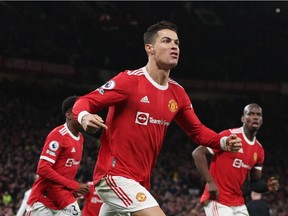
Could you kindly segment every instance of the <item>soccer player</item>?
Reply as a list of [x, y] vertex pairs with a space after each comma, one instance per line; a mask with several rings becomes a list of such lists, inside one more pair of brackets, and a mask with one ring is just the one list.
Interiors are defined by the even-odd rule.
[[[264, 159], [264, 150], [262, 146], [256, 138], [256, 135], [263, 122], [262, 109], [259, 105], [252, 103], [245, 106], [241, 120], [243, 124], [242, 127], [225, 130], [220, 133], [224, 136], [228, 136], [231, 134], [235, 134], [242, 139], [242, 148], [236, 153], [230, 153], [224, 152], [218, 149], [213, 149], [200, 146], [195, 149], [192, 154], [197, 168], [206, 182], [205, 188], [201, 198], [200, 202], [204, 204], [204, 209], [207, 216], [219, 215], [224, 216], [238, 215], [241, 216], [249, 216], [241, 189], [248, 175], [250, 179], [251, 190], [261, 193], [278, 190], [279, 186], [279, 182], [273, 177], [269, 178], [267, 182], [262, 179], [262, 170]], [[208, 164], [206, 156], [208, 154], [213, 154], [209, 172]]]
[[82, 216], [98, 216], [100, 211], [101, 205], [102, 207], [103, 202], [97, 193], [94, 186], [93, 187], [93, 182], [88, 182], [88, 184], [90, 187], [90, 189], [88, 193], [82, 196], [85, 198], [85, 202], [82, 211]]
[[65, 124], [59, 126], [52, 130], [47, 136], [38, 162], [37, 173], [39, 176], [33, 185], [31, 193], [27, 203], [28, 205], [26, 215], [31, 216], [73, 215], [81, 215], [80, 208], [75, 198], [86, 193], [89, 191], [89, 185], [78, 182], [74, 179], [77, 173], [80, 162], [82, 158], [82, 153], [84, 138], [80, 131], [81, 126], [74, 118], [72, 112], [72, 108], [78, 96], [70, 96], [63, 101], [62, 106], [62, 111], [66, 118]]
[[[149, 192], [150, 186], [150, 178], [159, 153], [168, 127], [174, 119], [179, 125], [194, 142], [214, 148], [237, 152], [241, 146], [241, 139], [234, 135], [227, 137], [218, 134], [202, 124], [195, 113], [189, 97], [183, 87], [169, 77], [171, 69], [177, 65], [180, 52], [180, 43], [177, 33], [177, 25], [167, 21], [161, 21], [149, 27], [144, 34], [144, 44], [148, 59], [147, 65], [138, 69], [121, 72], [99, 88], [79, 98], [72, 109], [75, 117], [87, 132], [95, 133], [100, 128], [104, 129], [101, 138], [101, 144], [94, 172], [93, 180], [97, 191], [104, 203], [100, 211], [100, 216], [128, 215], [137, 216], [161, 216], [165, 215], [154, 198]], [[105, 124], [102, 118], [95, 113], [105, 108], [109, 108]]]

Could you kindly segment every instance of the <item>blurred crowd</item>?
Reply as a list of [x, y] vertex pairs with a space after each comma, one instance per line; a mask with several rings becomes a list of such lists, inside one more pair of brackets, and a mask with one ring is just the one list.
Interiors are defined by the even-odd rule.
[[[43, 85], [36, 83], [25, 84], [18, 81], [0, 81], [0, 151], [1, 155], [0, 162], [0, 216], [11, 216], [15, 215], [21, 203], [25, 191], [32, 187], [37, 164], [44, 140], [51, 129], [65, 121], [64, 117], [61, 113], [61, 101], [69, 95], [81, 95], [89, 91], [84, 88], [61, 85]], [[204, 124], [218, 132], [224, 129], [241, 126], [240, 118], [245, 105], [252, 102], [257, 102], [263, 109], [264, 123], [257, 137], [264, 147], [266, 156], [263, 177], [274, 176], [279, 179], [281, 186], [278, 192], [264, 194], [262, 198], [269, 203], [274, 216], [283, 216], [288, 215], [288, 173], [286, 156], [287, 152], [286, 144], [287, 118], [288, 101], [284, 96], [274, 95], [260, 96], [252, 98], [246, 97], [235, 97], [228, 99], [212, 99], [202, 100], [191, 97], [196, 113]], [[203, 207], [198, 203], [204, 184], [199, 175], [192, 158], [191, 153], [197, 145], [191, 142], [175, 123], [172, 123], [168, 130], [167, 136], [154, 171], [151, 184], [151, 191], [158, 201], [167, 216], [204, 216]], [[99, 144], [99, 134], [91, 135], [85, 133], [85, 140], [83, 156], [77, 178], [81, 182], [91, 181]], [[246, 200], [249, 201], [249, 187], [243, 189]]]

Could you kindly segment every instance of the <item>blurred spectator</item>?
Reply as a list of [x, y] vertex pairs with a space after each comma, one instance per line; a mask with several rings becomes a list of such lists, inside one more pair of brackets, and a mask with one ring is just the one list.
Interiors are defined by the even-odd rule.
[[252, 191], [251, 194], [251, 201], [246, 204], [248, 211], [250, 216], [270, 216], [272, 212], [271, 211], [269, 204], [264, 200], [262, 200], [262, 195], [263, 194]]
[[11, 201], [12, 201], [12, 196], [7, 192], [9, 191], [5, 191], [3, 195], [2, 194], [2, 199], [5, 206], [8, 206]]

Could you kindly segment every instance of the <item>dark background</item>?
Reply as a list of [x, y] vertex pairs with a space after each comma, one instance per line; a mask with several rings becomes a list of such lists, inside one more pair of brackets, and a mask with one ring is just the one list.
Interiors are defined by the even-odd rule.
[[178, 25], [181, 51], [179, 66], [170, 75], [175, 78], [235, 81], [255, 81], [268, 82], [286, 81], [288, 36], [288, 3], [283, 1], [256, 1], [252, 2], [246, 1], [202, 1], [146, 1], [110, 1], [106, 2], [96, 1], [77, 1], [47, 2], [43, 1], [21, 2], [5, 1], [0, 3], [0, 56], [13, 57], [31, 59], [71, 65], [85, 78], [84, 82], [104, 80], [118, 72], [127, 69], [135, 69], [145, 65], [147, 61], [143, 43], [143, 34], [149, 25], [164, 19], [174, 22]]

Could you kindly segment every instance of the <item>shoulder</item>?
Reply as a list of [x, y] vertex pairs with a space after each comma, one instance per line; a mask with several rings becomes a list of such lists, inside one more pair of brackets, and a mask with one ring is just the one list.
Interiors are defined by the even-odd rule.
[[112, 89], [120, 87], [121, 89], [121, 86], [127, 88], [127, 83], [128, 81], [131, 85], [131, 82], [138, 82], [139, 80], [139, 78], [145, 78], [145, 76], [144, 72], [142, 68], [135, 70], [127, 70], [120, 72], [115, 76], [103, 85], [102, 88], [107, 90], [108, 89]]
[[50, 147], [53, 146], [54, 146], [55, 149], [57, 149], [64, 144], [63, 143], [63, 142], [68, 133], [68, 129], [63, 125], [60, 125], [52, 130], [48, 135], [45, 142], [47, 146], [48, 143]]
[[224, 136], [228, 136], [232, 134], [237, 134], [237, 135], [241, 134], [241, 129], [239, 128], [229, 128], [231, 129], [226, 129], [220, 132], [221, 135]]
[[143, 68], [138, 68], [140, 69], [132, 70], [125, 70], [123, 73], [130, 77], [134, 77], [145, 76], [145, 74]]
[[169, 76], [168, 81], [169, 85], [174, 88], [178, 88], [180, 90], [184, 90], [184, 88], [177, 82], [171, 78]]
[[64, 136], [68, 133], [68, 129], [66, 128], [64, 124], [62, 125], [61, 125], [55, 128], [49, 133], [48, 137], [61, 138]]
[[138, 68], [140, 69], [132, 70], [126, 70], [118, 73], [114, 78], [115, 79], [133, 79], [141, 77], [145, 77], [145, 74], [143, 68]]
[[235, 128], [229, 129], [229, 132], [232, 134], [242, 134], [242, 130], [241, 127], [239, 128]]
[[262, 144], [258, 141], [258, 140], [257, 138], [255, 144], [259, 146], [261, 148], [263, 148]]

